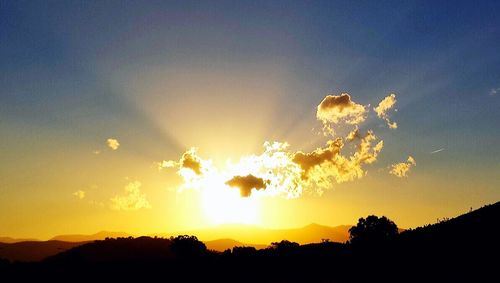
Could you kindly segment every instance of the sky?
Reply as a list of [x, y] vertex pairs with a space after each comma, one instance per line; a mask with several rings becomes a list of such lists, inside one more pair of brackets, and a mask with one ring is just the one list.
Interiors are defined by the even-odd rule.
[[298, 227], [313, 223], [329, 225], [355, 224], [358, 218], [373, 214], [387, 216], [405, 229], [451, 217], [499, 200], [500, 120], [500, 23], [497, 1], [230, 1], [0, 1], [0, 236], [48, 238], [58, 234], [90, 233], [105, 230], [144, 234], [205, 228], [220, 224], [241, 223], [273, 228]]

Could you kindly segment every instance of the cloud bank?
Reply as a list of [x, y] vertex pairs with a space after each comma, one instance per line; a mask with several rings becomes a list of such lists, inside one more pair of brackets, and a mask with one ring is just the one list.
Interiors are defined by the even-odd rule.
[[[362, 178], [367, 174], [367, 166], [376, 162], [384, 146], [383, 140], [379, 139], [372, 130], [361, 130], [361, 125], [366, 119], [370, 107], [352, 101], [350, 94], [344, 93], [340, 95], [327, 95], [317, 107], [317, 118], [327, 130], [327, 140], [324, 146], [310, 151], [293, 151], [289, 149], [289, 144], [285, 142], [265, 142], [261, 153], [244, 156], [234, 163], [228, 161], [224, 168], [216, 168], [210, 159], [205, 159], [199, 156], [194, 148], [187, 150], [178, 161], [166, 160], [159, 163], [159, 168], [176, 168], [178, 173], [183, 179], [183, 183], [178, 190], [192, 189], [208, 191], [215, 188], [231, 190], [239, 187], [241, 197], [251, 197], [255, 194], [269, 196], [283, 196], [287, 198], [296, 198], [307, 192], [321, 194], [326, 190], [333, 188], [336, 184], [351, 181]], [[396, 101], [395, 95], [390, 94], [374, 109], [380, 117], [384, 117], [389, 125], [396, 124], [388, 120], [387, 111], [393, 107]], [[408, 162], [394, 165], [393, 174], [406, 175], [410, 167], [415, 165], [415, 160], [411, 156]], [[345, 136], [335, 136], [332, 128], [339, 126], [350, 128], [350, 132]]]

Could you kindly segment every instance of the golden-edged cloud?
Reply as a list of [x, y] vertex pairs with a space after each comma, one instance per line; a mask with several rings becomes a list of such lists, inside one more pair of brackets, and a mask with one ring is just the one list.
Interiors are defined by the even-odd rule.
[[240, 195], [243, 197], [248, 197], [251, 195], [252, 189], [258, 190], [262, 190], [266, 188], [266, 187], [270, 182], [270, 181], [259, 178], [251, 174], [250, 174], [246, 176], [235, 176], [226, 182], [224, 183], [232, 187], [236, 187], [240, 189]]
[[81, 199], [85, 198], [86, 193], [84, 192], [86, 191], [79, 190], [73, 193], [73, 195], [79, 199]]
[[388, 111], [394, 106], [397, 100], [396, 99], [396, 95], [394, 94], [389, 94], [391, 95], [385, 97], [378, 105], [378, 106], [374, 108], [374, 110], [379, 118], [385, 120], [389, 128], [394, 129], [398, 128], [397, 127], [397, 123], [395, 122], [391, 122], [388, 115]]
[[144, 208], [148, 209], [152, 207], [151, 206], [144, 193], [141, 192], [140, 188], [142, 184], [138, 181], [134, 181], [126, 185], [125, 189], [125, 194], [116, 196], [111, 199], [111, 208], [115, 210], [120, 210], [129, 211], [138, 210]]
[[119, 148], [120, 144], [118, 140], [114, 138], [108, 138], [106, 141], [108, 147], [112, 149], [113, 150], [117, 150]]
[[340, 95], [327, 95], [317, 107], [317, 111], [316, 116], [323, 124], [325, 132], [334, 135], [333, 125], [343, 122], [348, 124], [355, 125], [359, 124], [365, 121], [368, 107], [357, 103], [351, 100], [351, 96], [345, 92]]
[[295, 153], [292, 160], [295, 163], [299, 165], [302, 170], [302, 178], [307, 180], [310, 170], [327, 162], [332, 162], [339, 154], [343, 146], [342, 138], [336, 138], [338, 139], [328, 141], [326, 148], [319, 148], [309, 153], [304, 153], [300, 151]]
[[410, 170], [413, 166], [416, 166], [416, 162], [414, 158], [411, 156], [409, 156], [406, 162], [397, 163], [392, 165], [391, 167], [390, 174], [394, 175], [400, 178], [405, 177], [407, 177]]

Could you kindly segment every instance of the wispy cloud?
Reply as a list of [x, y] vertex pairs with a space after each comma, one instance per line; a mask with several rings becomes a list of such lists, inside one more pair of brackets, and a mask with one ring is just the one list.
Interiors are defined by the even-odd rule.
[[79, 199], [81, 199], [85, 198], [86, 193], [84, 192], [86, 191], [79, 190], [73, 193], [73, 195]]
[[386, 97], [379, 103], [377, 107], [373, 108], [379, 118], [385, 120], [389, 128], [394, 129], [398, 128], [397, 127], [397, 123], [395, 122], [391, 122], [388, 115], [388, 111], [395, 105], [396, 101], [396, 95], [394, 94], [390, 94], [390, 95]]
[[500, 92], [500, 88], [494, 88], [490, 90], [489, 94], [490, 96], [494, 96], [498, 94]]
[[405, 177], [407, 177], [410, 170], [413, 166], [416, 166], [416, 162], [414, 158], [411, 156], [409, 156], [406, 162], [397, 163], [392, 165], [391, 167], [390, 174], [394, 175], [400, 178]]
[[125, 194], [117, 196], [111, 199], [111, 208], [115, 210], [122, 210], [129, 211], [138, 210], [144, 208], [148, 209], [152, 207], [151, 206], [147, 199], [145, 194], [140, 191], [140, 188], [142, 184], [138, 181], [134, 181], [126, 185], [125, 189]]

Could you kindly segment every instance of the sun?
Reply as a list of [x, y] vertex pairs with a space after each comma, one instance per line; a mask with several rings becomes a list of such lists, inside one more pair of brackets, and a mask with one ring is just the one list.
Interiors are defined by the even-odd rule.
[[204, 188], [200, 191], [201, 197], [201, 205], [203, 209], [204, 215], [209, 223], [213, 225], [226, 224], [259, 224], [259, 196], [255, 195], [247, 197], [241, 197], [239, 190], [236, 188], [232, 188], [226, 185], [216, 176], [209, 176], [204, 181]]

